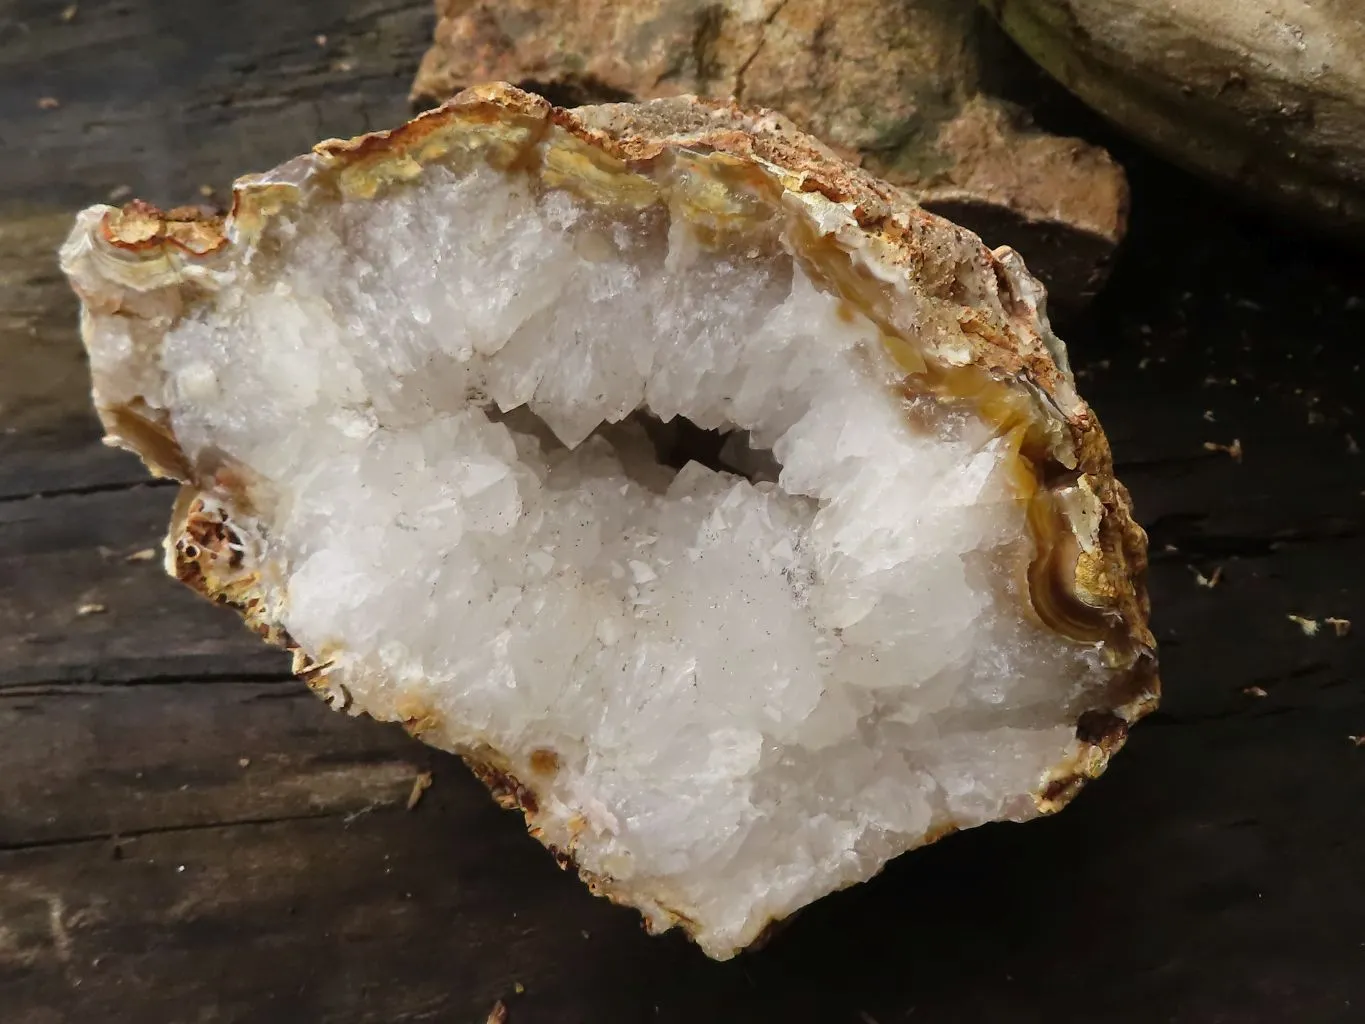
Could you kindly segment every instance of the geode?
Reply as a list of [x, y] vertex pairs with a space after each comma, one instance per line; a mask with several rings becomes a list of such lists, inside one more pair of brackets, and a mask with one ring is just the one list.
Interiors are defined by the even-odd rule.
[[554, 102], [640, 101], [689, 94], [777, 110], [874, 175], [911, 191], [922, 205], [970, 228], [994, 244], [1008, 244], [1024, 254], [1032, 271], [1046, 283], [1054, 312], [1077, 313], [1102, 284], [1127, 225], [1128, 188], [1123, 171], [1101, 147], [1033, 129], [1019, 103], [1036, 92], [1035, 71], [984, 13], [968, 0], [720, 0], [703, 4], [686, 0], [438, 0], [435, 36], [411, 90], [416, 102], [440, 102], [465, 86], [496, 79], [525, 84]]
[[1099, 426], [1081, 398], [1022, 260], [919, 208], [903, 193], [850, 166], [776, 114], [685, 99], [561, 110], [506, 85], [477, 88], [394, 131], [331, 142], [266, 174], [238, 180], [228, 217], [137, 204], [84, 210], [61, 254], [81, 301], [97, 406], [111, 439], [183, 484], [166, 545], [168, 571], [295, 653], [296, 671], [335, 706], [403, 724], [424, 741], [460, 753], [564, 865], [575, 864], [594, 891], [639, 909], [653, 932], [680, 924], [711, 957], [727, 958], [806, 903], [875, 874], [890, 858], [962, 827], [1053, 812], [1098, 773], [1158, 693], [1142, 578], [1146, 549]]

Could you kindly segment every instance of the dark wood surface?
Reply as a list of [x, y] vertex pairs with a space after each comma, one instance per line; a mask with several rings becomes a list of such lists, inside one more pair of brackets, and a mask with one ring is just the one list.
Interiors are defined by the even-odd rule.
[[[303, 150], [319, 137], [396, 123], [431, 20], [422, 1], [80, 2], [0, 0], [0, 1023], [481, 1022], [500, 997], [514, 1023], [667, 1021], [1345, 1023], [1365, 1020], [1365, 749], [1349, 738], [1365, 735], [1365, 485], [1365, 260], [1244, 213], [1116, 142], [1135, 179], [1134, 231], [1108, 293], [1068, 334], [1084, 390], [1103, 418], [1153, 544], [1152, 588], [1168, 698], [1101, 780], [1054, 820], [981, 829], [901, 859], [874, 881], [816, 904], [762, 951], [716, 965], [676, 936], [647, 938], [633, 914], [593, 898], [495, 805], [460, 765], [389, 728], [332, 712], [288, 678], [283, 658], [165, 577], [144, 552], [158, 543], [173, 491], [149, 482], [133, 460], [98, 445], [71, 300], [52, 259], [74, 209], [126, 186], [155, 201], [178, 203]], [[1056, 98], [1053, 128], [1103, 131]], [[421, 772], [435, 781], [412, 811], [405, 804]], [[1355, 620], [1354, 632], [1339, 638], [1326, 617]], [[1205, 449], [1240, 440], [1243, 458]], [[1311, 638], [1289, 615], [1324, 623]]]

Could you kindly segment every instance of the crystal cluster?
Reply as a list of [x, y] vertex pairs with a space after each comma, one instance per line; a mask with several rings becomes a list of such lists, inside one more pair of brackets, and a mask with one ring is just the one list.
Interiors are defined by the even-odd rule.
[[[82, 300], [98, 405], [112, 436], [186, 483], [168, 542], [168, 569], [200, 590], [237, 606], [263, 635], [294, 648], [300, 673], [337, 704], [393, 721], [465, 757], [597, 891], [639, 908], [654, 930], [681, 923], [711, 956], [727, 957], [809, 901], [875, 874], [891, 857], [956, 829], [1053, 810], [1102, 765], [1156, 692], [1140, 582], [1141, 544], [1094, 422], [1076, 396], [1032, 283], [1011, 252], [995, 253], [843, 165], [776, 119], [688, 101], [563, 113], [506, 87], [473, 91], [400, 131], [337, 144], [240, 186], [226, 223], [139, 205], [85, 211], [62, 254]], [[919, 265], [859, 224], [857, 204], [793, 182], [801, 174], [904, 207], [897, 223], [922, 251]], [[995, 328], [1006, 355], [973, 350], [968, 314]], [[936, 245], [952, 248], [956, 280], [931, 280]]]

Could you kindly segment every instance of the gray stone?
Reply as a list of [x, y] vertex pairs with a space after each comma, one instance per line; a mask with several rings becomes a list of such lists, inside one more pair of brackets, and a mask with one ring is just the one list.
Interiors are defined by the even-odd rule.
[[986, 0], [986, 5], [1022, 48], [1080, 98], [1167, 157], [1318, 225], [1359, 238], [1365, 234], [1365, 4], [1354, 0], [1164, 0]]

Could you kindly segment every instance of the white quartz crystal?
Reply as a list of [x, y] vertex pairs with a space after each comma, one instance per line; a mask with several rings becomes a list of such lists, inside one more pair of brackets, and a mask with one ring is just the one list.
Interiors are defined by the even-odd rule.
[[[1107, 678], [1096, 647], [1060, 638], [1030, 615], [1024, 572], [1033, 551], [1009, 442], [974, 414], [905, 393], [873, 324], [816, 286], [779, 242], [766, 250], [704, 246], [684, 223], [659, 211], [607, 215], [571, 195], [484, 168], [459, 173], [434, 165], [416, 183], [369, 200], [312, 204], [305, 217], [283, 212], [167, 335], [152, 369], [129, 366], [118, 376], [154, 407], [164, 408], [189, 462], [244, 466], [282, 624], [355, 708], [393, 719], [416, 700], [443, 722], [443, 742], [466, 752], [492, 751], [536, 792], [535, 826], [660, 928], [682, 917], [708, 954], [727, 957], [777, 920], [826, 893], [872, 876], [892, 857], [954, 828], [1038, 813], [1034, 797], [1074, 740], [1076, 717]], [[662, 465], [653, 442], [681, 417], [702, 429], [734, 432], [716, 464]]]

